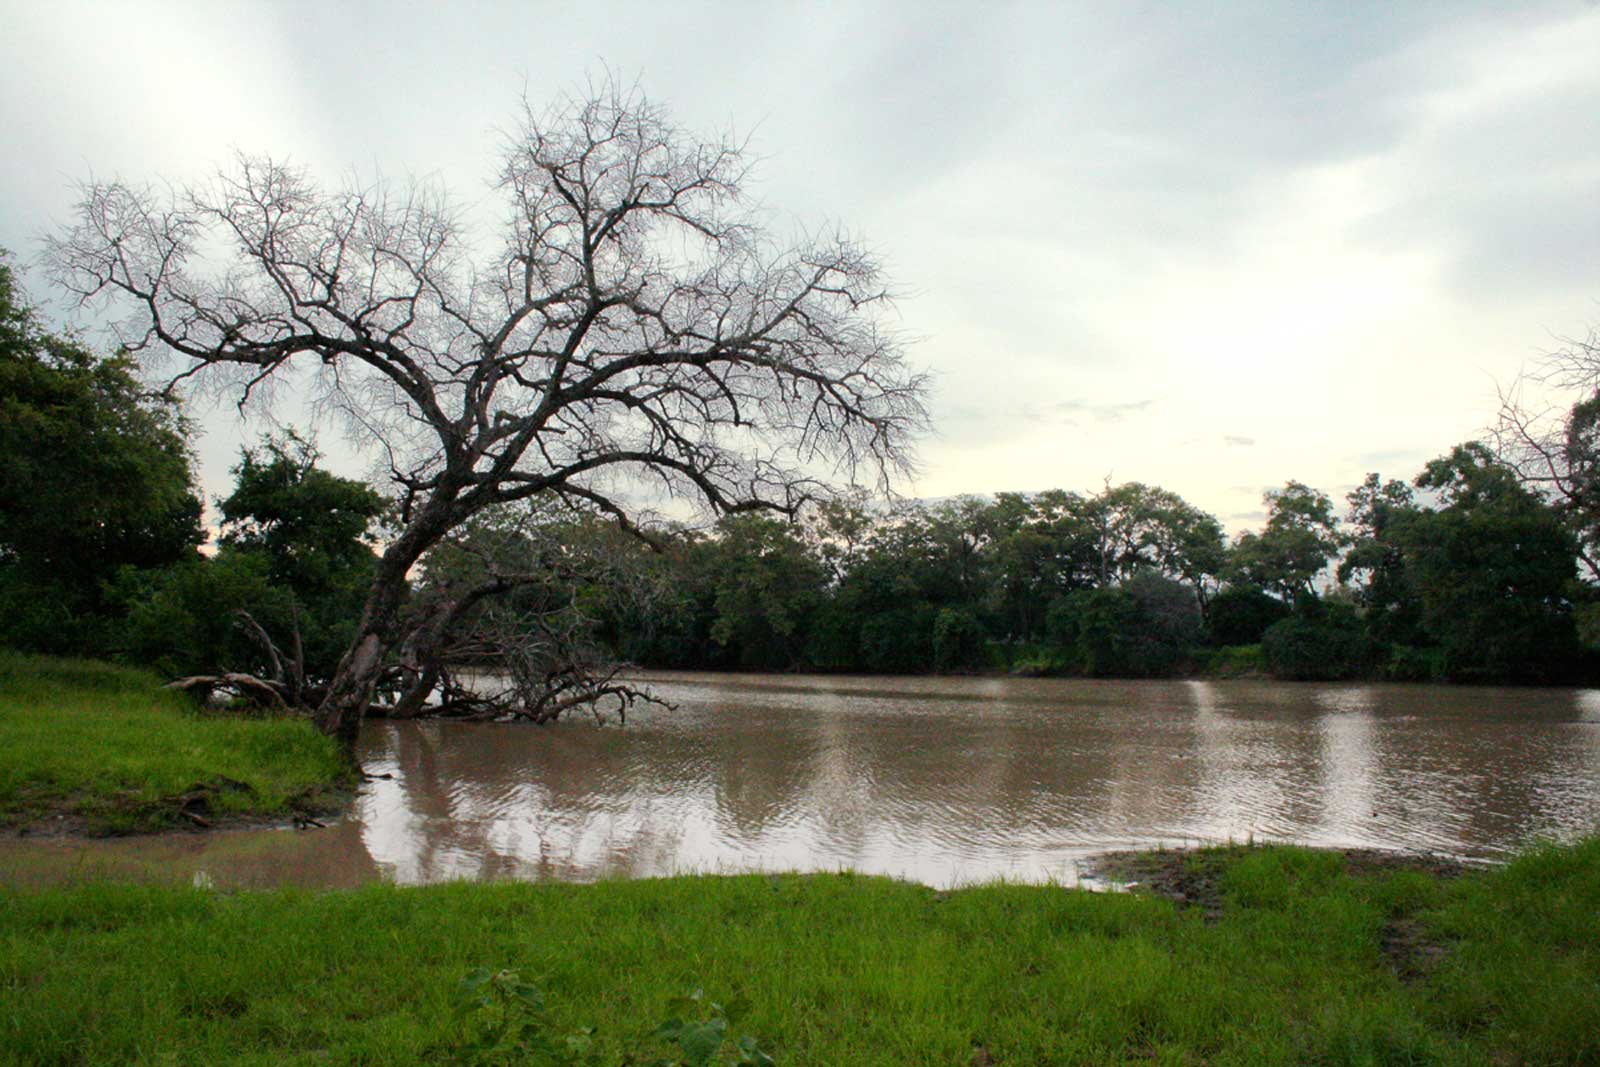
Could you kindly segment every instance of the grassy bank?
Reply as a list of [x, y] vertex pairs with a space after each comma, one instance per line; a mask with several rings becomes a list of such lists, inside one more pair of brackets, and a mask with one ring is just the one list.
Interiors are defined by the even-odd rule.
[[98, 662], [0, 653], [0, 827], [99, 833], [137, 831], [201, 825], [245, 817], [284, 817], [298, 806], [322, 806], [347, 771], [335, 746], [305, 722], [282, 719], [247, 720], [199, 714], [185, 696], [161, 690], [155, 676]]
[[592, 1026], [598, 1063], [667, 1051], [651, 1034], [675, 997], [702, 986], [713, 999], [747, 999], [750, 1008], [734, 1031], [754, 1033], [781, 1063], [812, 1064], [1495, 1064], [1600, 1062], [1600, 841], [1531, 853], [1504, 869], [1443, 878], [1415, 871], [1349, 866], [1341, 856], [1279, 847], [1206, 853], [1188, 859], [1216, 899], [1202, 902], [1008, 885], [944, 893], [884, 879], [844, 876], [687, 878], [581, 886], [511, 884], [236, 894], [100, 884], [0, 895], [0, 1063], [448, 1063], [479, 1025], [451, 1012], [456, 983], [475, 967], [514, 967], [544, 990], [552, 1035]]

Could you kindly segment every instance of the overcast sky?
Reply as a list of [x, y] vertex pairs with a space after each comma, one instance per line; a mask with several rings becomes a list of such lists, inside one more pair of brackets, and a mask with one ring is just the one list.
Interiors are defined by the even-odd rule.
[[[1239, 529], [1258, 521], [1261, 491], [1293, 477], [1340, 495], [1370, 469], [1401, 478], [1491, 421], [1497, 380], [1600, 318], [1600, 7], [1578, 0], [1538, 4], [1103, 5], [451, 4], [48, 3], [0, 0], [0, 243], [26, 261], [44, 230], [70, 216], [74, 182], [87, 176], [201, 178], [235, 147], [289, 157], [333, 181], [352, 169], [439, 177], [467, 202], [486, 198], [499, 128], [510, 123], [520, 94], [547, 100], [609, 66], [667, 105], [687, 128], [752, 132], [764, 201], [803, 224], [839, 221], [880, 250], [898, 287], [913, 360], [935, 374], [934, 435], [924, 442], [913, 495], [1097, 487], [1104, 477], [1165, 485]], [[239, 442], [252, 434], [226, 409], [204, 413], [203, 471], [209, 493], [222, 492]]]

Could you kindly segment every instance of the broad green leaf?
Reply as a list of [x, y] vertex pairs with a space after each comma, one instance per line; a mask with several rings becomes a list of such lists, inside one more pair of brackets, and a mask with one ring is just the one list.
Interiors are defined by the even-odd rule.
[[684, 1059], [688, 1067], [699, 1067], [710, 1062], [723, 1041], [726, 1030], [726, 1021], [721, 1019], [713, 1019], [705, 1022], [684, 1027], [677, 1040], [684, 1053]]

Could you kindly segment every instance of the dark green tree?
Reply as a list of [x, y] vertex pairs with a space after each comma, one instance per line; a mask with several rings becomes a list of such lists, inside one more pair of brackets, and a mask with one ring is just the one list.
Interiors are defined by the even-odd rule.
[[1267, 522], [1260, 534], [1246, 533], [1239, 538], [1230, 553], [1229, 570], [1231, 580], [1267, 589], [1291, 604], [1303, 597], [1315, 597], [1315, 579], [1324, 572], [1343, 544], [1339, 520], [1328, 495], [1292, 480], [1280, 490], [1269, 490], [1263, 497], [1268, 510]]
[[828, 574], [822, 563], [811, 555], [794, 524], [764, 514], [732, 515], [718, 523], [718, 536], [710, 556], [715, 560], [715, 619], [711, 634], [718, 643], [738, 650], [739, 666], [789, 669], [802, 665], [810, 618], [822, 601]]
[[10, 266], [0, 259], [0, 642], [55, 652], [105, 653], [111, 609], [103, 587], [124, 567], [158, 567], [192, 557], [204, 537], [200, 524], [201, 503], [194, 491], [182, 420], [176, 406], [151, 396], [135, 376], [133, 362], [122, 356], [103, 357], [71, 338], [45, 331], [18, 291]]
[[1567, 592], [1575, 572], [1576, 547], [1571, 532], [1554, 506], [1521, 484], [1514, 471], [1498, 460], [1484, 445], [1472, 441], [1429, 463], [1413, 484], [1437, 497], [1438, 506], [1405, 512], [1393, 532], [1422, 605], [1422, 629], [1443, 651], [1445, 673], [1453, 680], [1475, 682], [1554, 682], [1569, 678], [1575, 669], [1576, 640]]
[[220, 501], [222, 554], [242, 554], [262, 557], [271, 587], [288, 597], [290, 617], [258, 620], [286, 650], [298, 644], [300, 653], [290, 653], [313, 679], [324, 680], [330, 677], [353, 634], [372, 575], [375, 558], [372, 542], [373, 527], [387, 508], [384, 498], [364, 483], [336, 475], [317, 465], [323, 457], [314, 445], [291, 430], [241, 451], [232, 492]]
[[1308, 600], [1295, 614], [1272, 625], [1263, 635], [1261, 643], [1267, 667], [1274, 677], [1287, 680], [1344, 680], [1362, 677], [1370, 673], [1377, 664], [1378, 650], [1355, 611], [1347, 604], [1323, 604]]
[[222, 544], [267, 556], [271, 578], [305, 595], [315, 595], [345, 583], [350, 571], [360, 571], [362, 581], [370, 580], [372, 526], [385, 510], [385, 499], [365, 483], [337, 476], [317, 465], [323, 457], [317, 448], [291, 430], [280, 436], [269, 437], [256, 447], [243, 449], [233, 472], [236, 481], [232, 492], [219, 502], [223, 521]]
[[294, 704], [331, 676], [358, 616], [375, 557], [367, 539], [386, 502], [364, 484], [334, 475], [318, 466], [317, 449], [290, 431], [242, 451], [232, 492], [221, 501], [222, 533], [217, 554], [158, 569], [123, 568], [109, 590], [125, 616], [116, 644], [126, 653], [169, 674], [193, 676], [242, 671], [280, 684], [282, 697]]
[[1254, 586], [1235, 584], [1224, 588], [1211, 599], [1206, 618], [1206, 626], [1211, 644], [1218, 646], [1252, 645], [1260, 642], [1267, 629], [1289, 615], [1291, 609], [1281, 600]]
[[1404, 553], [1396, 537], [1398, 526], [1409, 518], [1416, 509], [1412, 487], [1399, 480], [1382, 481], [1376, 473], [1369, 473], [1362, 484], [1348, 494], [1349, 546], [1337, 569], [1339, 581], [1352, 587], [1357, 602], [1364, 611], [1366, 628], [1374, 639], [1385, 644], [1412, 645], [1420, 639], [1421, 604], [1406, 566]]

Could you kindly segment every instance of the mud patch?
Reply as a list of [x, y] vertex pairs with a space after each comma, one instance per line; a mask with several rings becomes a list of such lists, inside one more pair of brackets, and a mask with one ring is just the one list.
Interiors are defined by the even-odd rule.
[[1469, 869], [1467, 864], [1453, 857], [1432, 854], [1399, 852], [1369, 849], [1340, 850], [1344, 858], [1346, 871], [1354, 877], [1370, 877], [1400, 872], [1418, 873], [1444, 879], [1457, 878]]
[[1409, 916], [1389, 919], [1380, 933], [1380, 951], [1390, 967], [1403, 982], [1414, 982], [1426, 978], [1433, 972], [1448, 953], [1447, 947], [1432, 938], [1421, 923]]
[[[1222, 878], [1231, 863], [1258, 846], [1147, 851], [1109, 852], [1092, 858], [1086, 873], [1091, 877], [1160, 896], [1186, 908], [1198, 906], [1207, 922], [1215, 922], [1223, 912]], [[1470, 868], [1454, 857], [1366, 849], [1330, 850], [1343, 858], [1345, 871], [1355, 878], [1371, 878], [1399, 872], [1414, 872], [1437, 878], [1456, 878]], [[1407, 930], [1396, 930], [1395, 951], [1425, 967], [1435, 954]], [[1402, 924], [1410, 920], [1395, 920]]]
[[169, 819], [181, 823], [186, 822], [200, 829], [213, 828], [218, 800], [225, 795], [234, 794], [254, 795], [255, 789], [247, 783], [222, 776], [207, 782], [197, 782], [176, 796], [163, 797], [143, 808], [139, 813], [142, 821], [161, 822]]
[[1223, 908], [1221, 882], [1229, 853], [1199, 850], [1175, 850], [1151, 852], [1110, 852], [1094, 858], [1088, 873], [1095, 877], [1165, 898], [1185, 908], [1199, 907], [1208, 923], [1220, 918]]
[[30, 797], [24, 811], [9, 824], [0, 828], [0, 835], [18, 838], [100, 838], [172, 833], [182, 834], [221, 830], [279, 828], [321, 828], [344, 811], [355, 793], [346, 783], [314, 787], [292, 796], [271, 811], [250, 810], [254, 803], [223, 803], [223, 798], [254, 798], [258, 792], [249, 784], [223, 775], [203, 782], [195, 782], [181, 792], [148, 800], [127, 793], [86, 797], [78, 795]]

